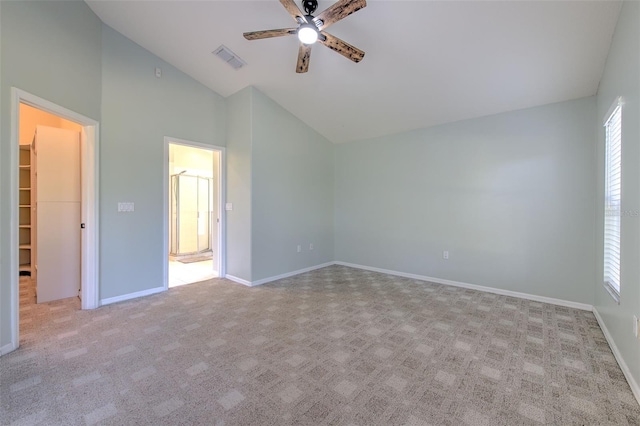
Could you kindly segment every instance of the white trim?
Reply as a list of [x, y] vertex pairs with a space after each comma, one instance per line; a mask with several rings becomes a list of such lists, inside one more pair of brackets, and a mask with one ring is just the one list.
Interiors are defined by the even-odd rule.
[[0, 356], [4, 355], [13, 351], [18, 348], [11, 343], [9, 343], [1, 347], [0, 348]]
[[[92, 126], [84, 126], [83, 130], [84, 136], [81, 162], [83, 183], [82, 187], [82, 213], [81, 220], [86, 226], [83, 232], [84, 239], [82, 265], [82, 292], [81, 309], [96, 309], [99, 305], [99, 277], [98, 273], [99, 255], [99, 198], [98, 193], [99, 189], [99, 152], [98, 140], [99, 134], [99, 123]], [[89, 255], [90, 248], [93, 248], [93, 255]]]
[[624, 104], [624, 100], [621, 96], [617, 96], [614, 100], [605, 116], [603, 117], [602, 126], [606, 126], [606, 125], [614, 111], [617, 107], [623, 108]]
[[164, 287], [158, 287], [150, 289], [127, 294], [104, 299], [101, 299], [100, 302], [101, 306], [107, 305], [115, 303], [129, 300], [158, 293], [166, 291]]
[[164, 140], [163, 171], [163, 201], [162, 205], [163, 213], [163, 288], [168, 291], [169, 287], [169, 261], [168, 257], [169, 249], [169, 232], [170, 234], [169, 225], [169, 178], [168, 174], [170, 153], [169, 155], [169, 143], [165, 135]]
[[226, 274], [225, 277], [227, 279], [243, 285], [251, 287], [252, 286], [251, 282], [237, 277], [232, 275]]
[[317, 265], [286, 273], [276, 276], [266, 278], [254, 281], [251, 282], [250, 286], [257, 286], [268, 283], [274, 281], [290, 277], [322, 268], [334, 265], [334, 262], [329, 262], [323, 264]]
[[500, 289], [444, 279], [413, 274], [378, 268], [338, 261], [334, 264], [360, 269], [408, 278], [469, 289], [496, 294], [513, 297], [572, 308], [589, 311], [593, 309], [593, 305], [559, 299]]
[[220, 146], [165, 136], [164, 139], [163, 194], [163, 281], [165, 290], [169, 289], [169, 279], [168, 275], [169, 263], [168, 254], [169, 256], [169, 201], [168, 197], [169, 193], [169, 148], [170, 144], [186, 146], [219, 152], [219, 163], [218, 182], [219, 188], [218, 201], [218, 216], [221, 222], [217, 223], [218, 229], [218, 277], [225, 277], [226, 269], [226, 212], [223, 207], [226, 201], [226, 148]]
[[286, 273], [254, 281], [250, 281], [243, 279], [237, 277], [232, 275], [227, 274], [225, 278], [235, 282], [246, 286], [253, 287], [257, 286], [278, 280], [290, 277], [326, 267], [336, 264], [336, 262], [328, 262], [326, 263], [317, 265]]
[[619, 365], [639, 405], [640, 403], [640, 386], [631, 373], [614, 340], [607, 328], [603, 319], [594, 305], [592, 311], [613, 353], [615, 358]]
[[617, 305], [620, 305], [620, 294], [618, 290], [616, 290], [608, 281], [603, 283], [603, 286], [606, 291], [612, 298]]
[[99, 277], [99, 259], [98, 255], [99, 243], [99, 211], [98, 207], [99, 191], [99, 122], [20, 89], [11, 87], [11, 137], [9, 149], [9, 201], [10, 207], [9, 224], [10, 228], [9, 237], [9, 271], [10, 289], [11, 345], [16, 350], [19, 345], [19, 294], [18, 227], [19, 216], [18, 209], [18, 189], [19, 169], [18, 165], [19, 107], [21, 103], [28, 105], [79, 124], [83, 127], [86, 133], [86, 148], [82, 160], [86, 176], [82, 176], [82, 192], [83, 196], [82, 207], [82, 219], [86, 225], [84, 232], [88, 243], [82, 247], [82, 273], [81, 277], [82, 295], [82, 309], [93, 309], [98, 307]]

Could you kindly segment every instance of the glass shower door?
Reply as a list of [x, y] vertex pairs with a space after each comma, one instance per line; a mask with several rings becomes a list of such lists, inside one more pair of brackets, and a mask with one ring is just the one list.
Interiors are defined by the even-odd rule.
[[197, 205], [198, 209], [197, 216], [197, 223], [198, 227], [197, 234], [197, 248], [199, 252], [208, 251], [211, 247], [210, 241], [211, 235], [211, 214], [210, 179], [206, 178], [198, 178], [198, 184]]
[[170, 254], [174, 255], [191, 254], [199, 253], [211, 250], [212, 210], [213, 183], [211, 178], [179, 174], [171, 176], [171, 201], [170, 212], [171, 218], [170, 241]]
[[193, 176], [183, 175], [178, 178], [178, 192], [177, 196], [178, 202], [178, 253], [194, 253], [198, 251], [198, 200], [199, 178]]

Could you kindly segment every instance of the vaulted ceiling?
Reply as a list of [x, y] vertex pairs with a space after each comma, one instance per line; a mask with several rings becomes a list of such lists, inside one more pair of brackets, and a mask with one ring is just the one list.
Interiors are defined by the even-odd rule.
[[[365, 58], [357, 64], [319, 44], [313, 46], [309, 73], [295, 73], [298, 45], [295, 35], [247, 42], [242, 32], [295, 26], [290, 16], [277, 0], [245, 1], [110, 1], [86, 0], [103, 22], [224, 97], [252, 84], [330, 140], [337, 143], [380, 136], [413, 129], [588, 96], [596, 94], [620, 8], [619, 1], [428, 1], [368, 0], [367, 7], [333, 25], [328, 32], [367, 52]], [[211, 53], [221, 45], [227, 46], [248, 64], [236, 71]], [[320, 1], [319, 13], [334, 2]]]

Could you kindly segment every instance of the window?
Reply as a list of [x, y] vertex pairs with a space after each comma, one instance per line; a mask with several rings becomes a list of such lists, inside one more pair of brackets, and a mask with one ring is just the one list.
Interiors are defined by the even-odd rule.
[[619, 99], [614, 106], [604, 125], [605, 129], [605, 168], [604, 245], [604, 285], [611, 292], [615, 299], [619, 300], [620, 290], [620, 264], [621, 208], [621, 147], [622, 143], [621, 124], [622, 114]]

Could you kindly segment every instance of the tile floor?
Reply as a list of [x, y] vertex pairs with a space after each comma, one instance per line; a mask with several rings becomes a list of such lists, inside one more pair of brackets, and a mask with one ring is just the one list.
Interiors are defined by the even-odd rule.
[[200, 262], [188, 263], [188, 264], [175, 261], [169, 260], [169, 288], [206, 280], [218, 277], [218, 271], [213, 270], [213, 260], [208, 260]]

